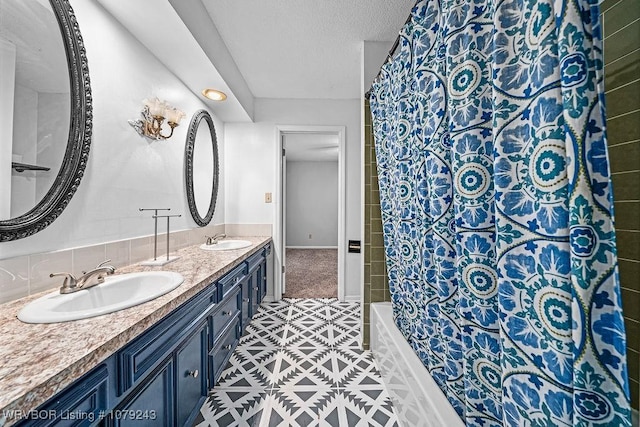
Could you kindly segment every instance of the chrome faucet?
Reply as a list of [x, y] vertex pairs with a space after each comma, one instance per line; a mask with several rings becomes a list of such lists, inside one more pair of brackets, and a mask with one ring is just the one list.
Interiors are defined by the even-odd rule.
[[96, 268], [84, 273], [80, 278], [76, 279], [74, 275], [70, 273], [54, 273], [50, 274], [50, 277], [61, 276], [65, 277], [62, 285], [60, 288], [60, 294], [66, 294], [76, 292], [83, 289], [87, 289], [97, 285], [103, 283], [106, 276], [114, 274], [116, 270], [113, 266], [106, 264], [112, 260], [106, 260], [98, 265]]
[[206, 238], [206, 245], [212, 245], [217, 244], [219, 240], [226, 237], [226, 234], [222, 233], [218, 233], [220, 234], [217, 234], [212, 237], [205, 236]]

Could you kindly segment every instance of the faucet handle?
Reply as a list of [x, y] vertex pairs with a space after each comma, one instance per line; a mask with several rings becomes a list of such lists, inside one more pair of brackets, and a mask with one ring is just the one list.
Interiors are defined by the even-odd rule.
[[70, 273], [60, 272], [62, 273], [52, 273], [48, 276], [51, 278], [59, 276], [65, 277], [62, 285], [60, 289], [62, 294], [63, 293], [67, 293], [64, 291], [75, 288], [77, 287], [77, 283], [76, 279], [74, 275]]
[[74, 275], [70, 273], [62, 272], [58, 273], [52, 273], [48, 276], [51, 278], [59, 276], [63, 276], [67, 279], [75, 279]]
[[109, 270], [107, 273], [109, 275], [115, 273], [116, 269], [113, 265], [107, 264], [111, 262], [111, 258], [100, 263], [96, 268], [96, 269], [105, 268]]
[[[111, 258], [100, 263], [96, 266], [94, 270], [105, 266], [108, 268], [110, 267], [115, 273], [115, 267], [106, 264], [110, 262], [111, 262]], [[87, 274], [87, 271], [84, 271], [83, 269], [82, 273], [83, 275]]]

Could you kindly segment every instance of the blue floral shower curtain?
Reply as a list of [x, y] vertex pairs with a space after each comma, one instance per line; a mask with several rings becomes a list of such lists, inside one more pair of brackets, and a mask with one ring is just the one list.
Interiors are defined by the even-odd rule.
[[624, 334], [612, 214], [612, 198], [606, 148], [603, 104], [601, 38], [596, 0], [427, 0], [418, 2], [402, 32], [399, 52], [383, 68], [371, 91], [371, 100], [387, 262], [395, 319], [400, 330], [468, 426], [631, 426]]

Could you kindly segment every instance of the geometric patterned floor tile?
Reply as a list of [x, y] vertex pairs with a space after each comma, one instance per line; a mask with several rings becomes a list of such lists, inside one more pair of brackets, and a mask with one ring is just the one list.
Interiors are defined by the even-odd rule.
[[339, 302], [336, 298], [317, 299], [286, 299], [273, 303], [262, 304], [246, 329], [212, 393], [203, 406], [194, 426], [209, 426], [397, 426], [397, 418], [371, 352], [360, 348], [360, 304]]
[[193, 425], [198, 427], [215, 426], [253, 426], [260, 422], [264, 408], [267, 394], [264, 390], [238, 387], [225, 389], [214, 389], [202, 407], [198, 416]]
[[360, 320], [360, 309], [359, 304], [351, 304], [347, 303], [342, 306], [338, 305], [328, 305], [321, 308], [317, 311], [317, 317], [326, 322], [335, 323], [343, 322], [344, 323], [358, 323]]
[[275, 307], [260, 306], [257, 311], [253, 318], [255, 321], [255, 323], [263, 323], [265, 322], [276, 323], [278, 322], [283, 323], [287, 321], [289, 316], [290, 306], [289, 304], [286, 304]]
[[327, 422], [331, 425], [339, 426], [339, 410], [337, 402], [339, 398], [339, 392], [335, 389], [319, 389], [315, 387], [298, 387], [294, 389], [281, 389], [275, 390], [266, 398], [265, 413], [259, 425], [270, 426], [298, 426], [303, 427], [315, 425], [321, 425]]
[[344, 426], [398, 426], [397, 418], [393, 410], [393, 406], [388, 394], [383, 386], [378, 388], [340, 390], [339, 403], [341, 409], [340, 416]]
[[243, 335], [239, 341], [239, 346], [248, 347], [267, 347], [269, 348], [282, 346], [282, 334], [287, 326], [287, 323], [275, 324], [268, 326], [254, 322], [252, 322], [247, 326]]
[[286, 325], [283, 335], [283, 345], [289, 347], [297, 347], [302, 348], [309, 347], [313, 348], [318, 347], [334, 347], [339, 346], [359, 348], [359, 340], [360, 334], [358, 328], [350, 327], [343, 325], [336, 325], [329, 323], [319, 323], [311, 324], [299, 323], [295, 320]]
[[278, 353], [277, 373], [273, 377], [275, 381], [275, 387], [280, 388], [306, 387], [327, 388], [337, 388], [337, 383], [335, 382], [334, 359], [330, 349], [326, 348], [297, 348], [293, 347], [284, 349]]
[[384, 384], [382, 380], [381, 375], [374, 362], [372, 353], [370, 351], [357, 349], [346, 349], [341, 348], [332, 350], [332, 355], [335, 361], [336, 367], [335, 377], [338, 387], [347, 389], [358, 388], [367, 388], [371, 387], [380, 388], [384, 388]]
[[274, 379], [275, 365], [278, 358], [279, 348], [257, 347], [250, 347], [238, 346], [232, 355], [219, 380], [218, 387], [228, 387], [237, 386], [261, 388], [268, 388], [274, 384]]

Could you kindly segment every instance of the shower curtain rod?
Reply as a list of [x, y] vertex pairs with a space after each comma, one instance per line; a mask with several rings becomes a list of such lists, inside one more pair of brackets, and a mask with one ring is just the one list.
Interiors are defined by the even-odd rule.
[[[380, 76], [380, 74], [384, 65], [391, 60], [397, 48], [398, 48], [401, 36], [401, 33], [399, 33], [390, 50], [385, 60], [382, 64], [380, 69], [372, 81], [375, 82]], [[407, 18], [400, 31], [401, 31], [408, 22], [410, 22], [412, 15], [411, 11]], [[365, 94], [365, 99], [370, 99], [371, 91], [371, 87]]]

